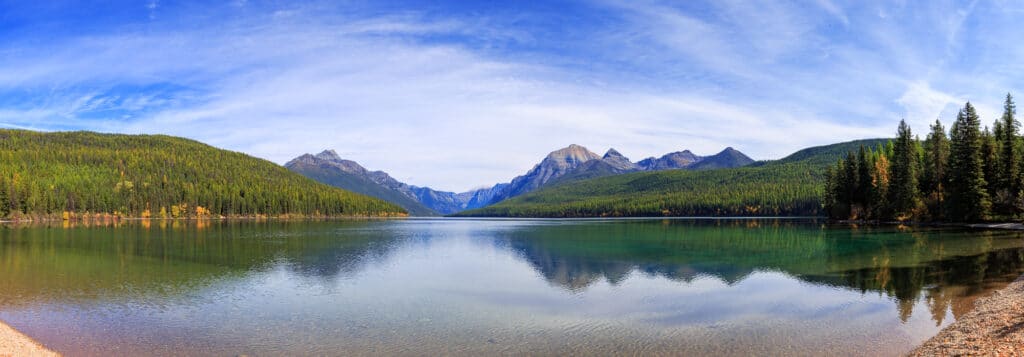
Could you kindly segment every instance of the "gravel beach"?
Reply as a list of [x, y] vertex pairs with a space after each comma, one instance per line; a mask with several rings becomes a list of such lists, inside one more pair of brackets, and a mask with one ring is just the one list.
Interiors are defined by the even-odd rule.
[[1024, 356], [1024, 276], [990, 296], [980, 299], [976, 302], [974, 310], [965, 315], [913, 351], [909, 356], [950, 356], [973, 355], [998, 356]]
[[0, 322], [0, 356], [4, 357], [38, 356], [58, 356], [60, 355], [47, 349], [28, 337], [15, 330], [2, 322]]

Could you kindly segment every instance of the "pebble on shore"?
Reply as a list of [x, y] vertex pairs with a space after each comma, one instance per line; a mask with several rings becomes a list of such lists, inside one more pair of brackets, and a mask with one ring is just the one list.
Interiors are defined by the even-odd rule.
[[909, 356], [951, 356], [974, 355], [1009, 356], [1024, 356], [1024, 276], [1013, 283], [989, 296], [978, 300], [973, 311], [963, 316], [912, 352]]

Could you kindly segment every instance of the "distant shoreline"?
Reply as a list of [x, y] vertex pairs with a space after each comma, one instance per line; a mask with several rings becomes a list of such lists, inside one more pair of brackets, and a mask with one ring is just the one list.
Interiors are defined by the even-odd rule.
[[1020, 223], [1012, 222], [1005, 223], [996, 223], [974, 224], [968, 225], [969, 227], [976, 228], [994, 229], [1015, 230], [1024, 230], [1024, 224]]
[[938, 222], [899, 222], [897, 221], [889, 222], [846, 220], [839, 220], [835, 223], [850, 224], [879, 225], [898, 225], [911, 226], [934, 227], [962, 227], [982, 229], [1020, 230], [1024, 230], [1024, 224], [1016, 222], [1001, 222], [979, 223], [960, 223]]
[[36, 341], [11, 327], [2, 321], [0, 321], [0, 356], [60, 356], [59, 354], [47, 348]]
[[15, 223], [20, 223], [93, 222], [128, 221], [262, 221], [266, 220], [283, 221], [359, 220], [400, 219], [487, 219], [510, 220], [652, 220], [656, 219], [733, 220], [748, 220], [771, 219], [798, 220], [803, 219], [812, 220], [819, 220], [830, 223], [865, 225], [896, 225], [926, 227], [961, 227], [983, 229], [1018, 230], [1024, 231], [1024, 223], [1012, 222], [968, 223], [928, 222], [873, 221], [851, 220], [834, 220], [818, 216], [628, 216], [606, 217], [518, 217], [496, 216], [422, 216], [402, 215], [361, 216], [297, 216], [235, 216], [163, 218], [153, 217], [132, 217], [114, 216], [65, 219], [58, 217], [51, 217], [28, 219], [0, 219], [0, 224]]
[[189, 217], [169, 218], [125, 217], [91, 218], [78, 218], [69, 220], [58, 218], [18, 219], [0, 219], [0, 224], [5, 223], [22, 223], [26, 224], [41, 223], [74, 222], [72, 223], [89, 222], [140, 221], [262, 221], [266, 220], [283, 221], [293, 220], [300, 221], [329, 220], [367, 220], [390, 219], [403, 219], [411, 217], [407, 215], [386, 215], [384, 216], [288, 216], [273, 217], [251, 216], [211, 217]]

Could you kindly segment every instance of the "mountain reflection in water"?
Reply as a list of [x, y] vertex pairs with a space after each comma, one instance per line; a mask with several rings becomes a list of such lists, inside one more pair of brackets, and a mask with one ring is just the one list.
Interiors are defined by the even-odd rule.
[[547, 225], [522, 231], [512, 230], [499, 233], [501, 241], [525, 259], [548, 281], [571, 291], [582, 290], [602, 279], [614, 285], [628, 277], [635, 271], [683, 282], [708, 275], [733, 285], [756, 271], [778, 271], [808, 282], [883, 294], [893, 298], [900, 308], [904, 320], [911, 314], [914, 303], [922, 294], [926, 296], [936, 322], [941, 323], [948, 307], [957, 317], [971, 310], [978, 293], [1003, 286], [1024, 272], [1024, 235], [1014, 231], [989, 231], [923, 228], [901, 230], [894, 227], [864, 227], [813, 225], [791, 220], [663, 220], [658, 225], [646, 220], [584, 225]]
[[602, 353], [614, 350], [622, 353], [663, 352], [724, 355], [775, 354], [866, 354], [899, 355], [971, 308], [974, 300], [1024, 273], [1024, 240], [1019, 232], [949, 228], [829, 225], [815, 220], [760, 219], [510, 220], [413, 219], [352, 221], [120, 221], [0, 226], [0, 318], [59, 351], [74, 355], [149, 354], [384, 354]]

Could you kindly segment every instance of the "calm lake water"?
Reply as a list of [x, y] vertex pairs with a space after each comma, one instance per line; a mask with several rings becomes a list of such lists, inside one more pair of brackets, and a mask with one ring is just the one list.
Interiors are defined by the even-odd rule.
[[969, 310], [977, 297], [1002, 286], [1024, 272], [1024, 240], [1018, 232], [957, 229], [832, 226], [813, 221], [789, 220], [407, 220], [340, 222], [127, 222], [116, 226], [34, 227], [0, 226], [0, 319], [56, 350], [72, 355], [234, 355], [525, 354], [896, 355], [906, 352]]

